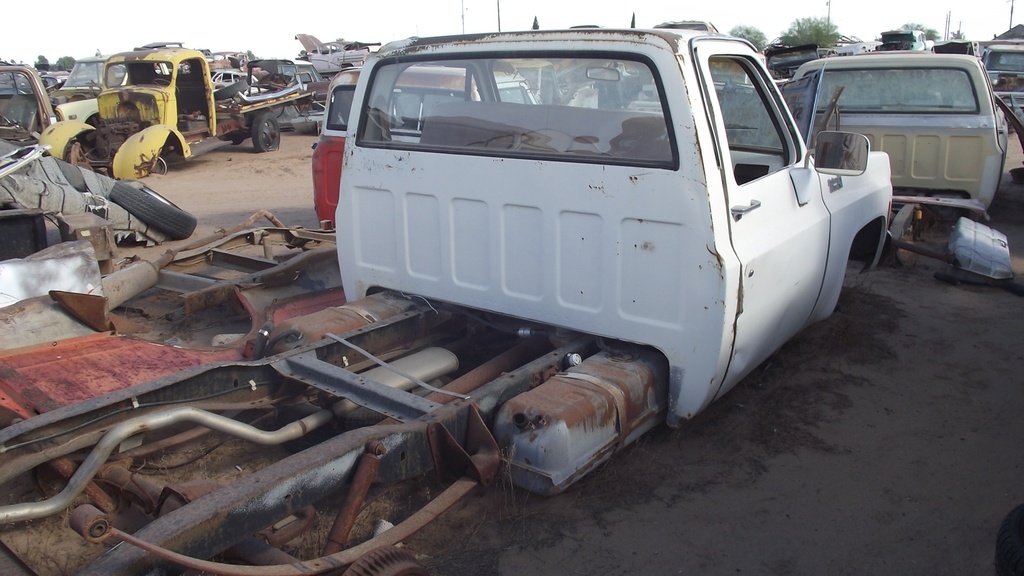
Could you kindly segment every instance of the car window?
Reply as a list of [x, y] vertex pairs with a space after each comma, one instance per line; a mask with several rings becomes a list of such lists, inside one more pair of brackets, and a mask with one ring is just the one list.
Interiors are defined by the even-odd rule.
[[880, 68], [841, 70], [826, 68], [820, 89], [818, 112], [823, 112], [837, 86], [844, 87], [838, 103], [839, 113], [877, 113], [886, 114], [909, 113], [979, 113], [979, 107], [974, 85], [966, 70], [951, 68]]
[[327, 117], [325, 121], [326, 130], [343, 131], [347, 130], [348, 120], [353, 99], [355, 88], [355, 84], [344, 84], [335, 87], [330, 95], [327, 110]]
[[730, 150], [734, 152], [742, 150], [790, 158], [785, 138], [769, 98], [750, 63], [739, 57], [727, 56], [714, 56], [709, 59], [709, 68], [724, 122], [727, 142]]
[[610, 58], [579, 58], [567, 53], [526, 59], [481, 58], [453, 61], [398, 62], [377, 67], [363, 106], [359, 143], [366, 145], [409, 146], [443, 151], [458, 148], [460, 153], [508, 156], [541, 156], [584, 162], [673, 166], [674, 161], [667, 120], [663, 112], [660, 85], [648, 64], [633, 60]]

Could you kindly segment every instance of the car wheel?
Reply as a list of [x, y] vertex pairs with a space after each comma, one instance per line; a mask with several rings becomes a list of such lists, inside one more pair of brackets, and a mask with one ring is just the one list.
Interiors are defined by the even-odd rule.
[[269, 113], [263, 113], [254, 120], [251, 129], [253, 146], [256, 151], [262, 153], [277, 150], [280, 144], [280, 130], [276, 118]]
[[145, 186], [138, 188], [124, 181], [120, 181], [115, 183], [110, 192], [110, 200], [119, 205], [131, 214], [155, 229], [160, 231], [175, 240], [181, 240], [190, 237], [196, 228], [197, 222], [196, 218], [192, 215], [179, 208], [162, 196]]
[[1024, 503], [1014, 509], [1005, 517], [997, 535], [995, 564], [998, 576], [1024, 576]]

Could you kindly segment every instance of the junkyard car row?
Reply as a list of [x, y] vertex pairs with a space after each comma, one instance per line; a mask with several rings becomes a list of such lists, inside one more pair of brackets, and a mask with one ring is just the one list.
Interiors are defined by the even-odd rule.
[[[244, 227], [177, 247], [156, 263], [138, 262], [52, 296], [42, 288], [29, 306], [0, 308], [0, 320], [33, 328], [0, 354], [0, 477], [18, 498], [0, 507], [0, 522], [13, 532], [37, 522], [78, 532], [82, 541], [57, 543], [71, 571], [82, 574], [177, 574], [190, 571], [230, 574], [383, 574], [396, 565], [419, 569], [396, 544], [481, 484], [492, 484], [502, 467], [516, 487], [557, 495], [657, 425], [682, 426], [720, 398], [797, 333], [834, 312], [846, 274], [878, 264], [890, 235], [895, 191], [991, 202], [1005, 162], [1008, 127], [977, 57], [909, 53], [818, 59], [802, 65], [784, 90], [745, 40], [676, 29], [525, 32], [396, 41], [364, 61], [367, 44], [303, 43], [336, 73], [328, 88], [291, 60], [246, 61], [246, 79], [216, 89], [207, 58], [195, 50], [161, 45], [109, 57], [95, 123], [65, 119], [31, 131], [50, 150], [52, 166], [12, 151], [13, 169], [64, 175], [71, 189], [84, 167], [129, 180], [217, 146], [250, 138], [259, 153], [277, 148], [281, 120], [318, 99], [326, 106], [312, 164], [315, 212], [325, 231]], [[439, 496], [378, 534], [353, 529], [371, 489], [427, 475], [446, 481]], [[178, 293], [181, 310], [160, 315], [176, 333], [175, 347], [119, 335], [122, 303], [162, 299], [157, 293]], [[185, 214], [147, 187], [118, 181], [115, 194], [136, 219], [154, 218], [155, 237], [184, 238]], [[0, 564], [39, 571], [40, 550], [3, 549]], [[214, 318], [217, 342], [189, 342], [184, 331], [204, 315]], [[191, 455], [230, 440], [242, 444], [201, 465]], [[88, 245], [60, 255], [91, 269]], [[16, 82], [0, 113], [11, 120], [21, 91]], [[286, 545], [319, 530], [319, 548]], [[39, 266], [27, 260], [8, 269], [25, 279]], [[140, 473], [157, 459], [167, 462], [155, 476]]]

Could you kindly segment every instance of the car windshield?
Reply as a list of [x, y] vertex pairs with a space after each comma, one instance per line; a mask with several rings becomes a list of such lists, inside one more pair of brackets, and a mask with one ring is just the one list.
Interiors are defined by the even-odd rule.
[[985, 62], [986, 66], [990, 71], [1011, 72], [1024, 73], [1024, 51], [1018, 52], [1012, 52], [994, 51], [987, 54]]
[[76, 62], [64, 85], [67, 88], [73, 88], [77, 87], [88, 88], [100, 87], [101, 74], [103, 67], [103, 62]]
[[12, 95], [15, 94], [22, 94], [33, 95], [35, 92], [31, 83], [24, 73], [16, 72], [9, 72], [7, 73], [0, 73], [0, 94]]
[[973, 84], [966, 70], [951, 68], [923, 68], [889, 68], [840, 70], [826, 68], [818, 100], [818, 112], [822, 112], [837, 87], [842, 86], [843, 91], [838, 103], [839, 111], [845, 113], [979, 113], [979, 107]]
[[648, 63], [617, 58], [580, 58], [567, 54], [553, 54], [548, 57], [518, 58], [474, 58], [461, 60], [390, 63], [377, 68], [361, 110], [360, 144], [442, 149], [459, 148], [461, 153], [516, 156], [551, 156], [578, 161], [665, 165], [673, 161], [659, 84]]

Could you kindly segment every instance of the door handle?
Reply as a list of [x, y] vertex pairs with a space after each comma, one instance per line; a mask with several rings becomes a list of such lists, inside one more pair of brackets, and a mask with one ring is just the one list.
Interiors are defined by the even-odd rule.
[[761, 206], [761, 202], [757, 200], [751, 199], [749, 206], [734, 206], [730, 208], [731, 213], [736, 221], [740, 220], [742, 216], [746, 215]]

